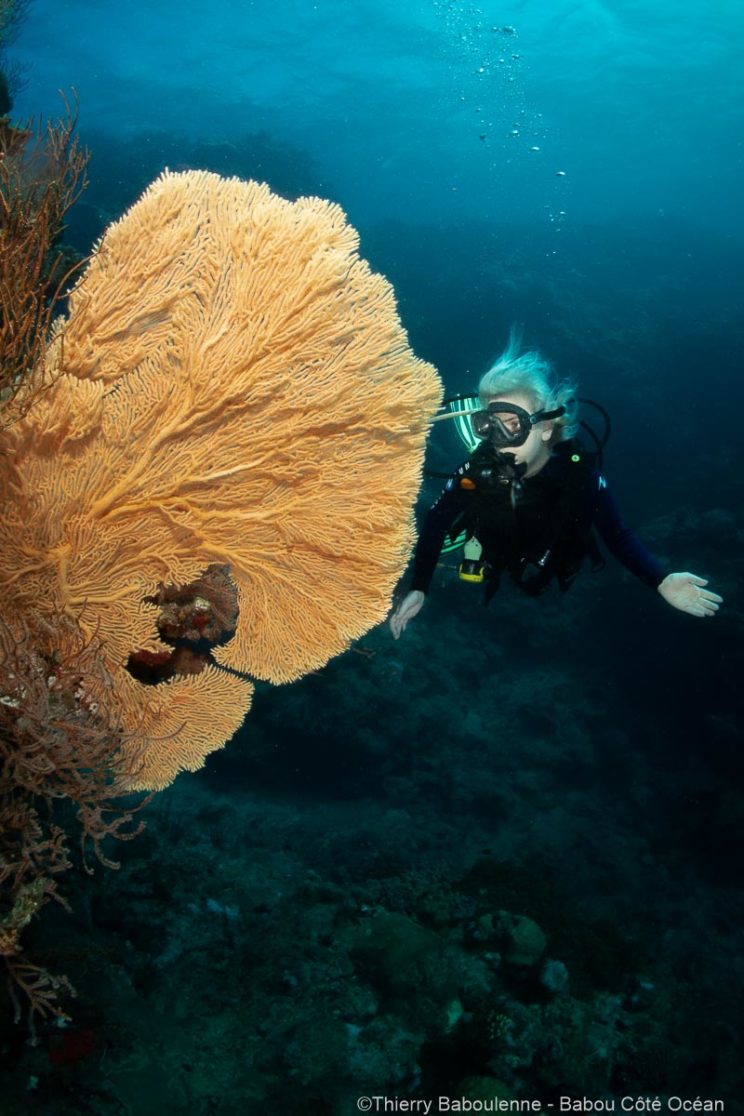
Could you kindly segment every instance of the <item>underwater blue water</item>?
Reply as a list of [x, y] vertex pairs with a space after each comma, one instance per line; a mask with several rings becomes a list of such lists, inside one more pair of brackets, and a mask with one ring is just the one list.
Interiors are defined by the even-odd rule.
[[[420, 1096], [457, 1088], [471, 1074], [502, 1078], [519, 1096], [547, 1096], [554, 1085], [592, 1094], [678, 1090], [725, 1098], [733, 1116], [744, 1094], [740, 993], [744, 891], [740, 847], [744, 796], [741, 605], [744, 486], [740, 460], [744, 321], [744, 137], [744, 7], [741, 0], [216, 0], [34, 1], [5, 55], [21, 78], [12, 118], [61, 115], [60, 91], [77, 91], [80, 140], [91, 148], [88, 189], [70, 214], [66, 238], [82, 255], [165, 166], [258, 177], [287, 197], [315, 193], [341, 203], [361, 235], [361, 253], [392, 281], [414, 352], [436, 364], [449, 391], [471, 391], [514, 325], [613, 417], [604, 471], [627, 519], [663, 562], [707, 576], [727, 600], [716, 621], [699, 621], [675, 612], [610, 558], [602, 574], [581, 576], [570, 593], [529, 600], [505, 589], [485, 610], [478, 589], [459, 583], [452, 559], [438, 570], [425, 611], [398, 644], [383, 624], [327, 667], [286, 688], [261, 685], [243, 728], [199, 773], [182, 775], [152, 803], [144, 836], [111, 853], [123, 870], [70, 882], [73, 916], [58, 910], [59, 931], [38, 941], [53, 971], [69, 971], [80, 992], [69, 1033], [49, 1025], [34, 1052], [7, 1019], [1, 1042], [16, 1072], [13, 1116], [25, 1111], [31, 1088], [40, 1116], [74, 1112], [250, 1116], [253, 1112], [349, 1114], [358, 1088]], [[534, 917], [548, 936], [550, 958], [568, 967], [570, 997], [552, 1000], [535, 975], [503, 970], [482, 925], [500, 908]], [[430, 466], [451, 470], [466, 454], [441, 423], [430, 441]], [[442, 482], [427, 480], [417, 512], [434, 499]], [[448, 964], [466, 974], [454, 997]], [[427, 972], [413, 963], [422, 950], [435, 958]]]
[[287, 0], [227, 0], [117, 4], [80, 0], [36, 0], [12, 53], [26, 69], [26, 85], [17, 107], [20, 114], [55, 113], [59, 89], [79, 92], [81, 131], [94, 127], [123, 138], [154, 128], [202, 139], [237, 142], [246, 131], [264, 131], [307, 152], [355, 222], [393, 215], [405, 220], [451, 223], [483, 217], [529, 223], [581, 223], [631, 215], [658, 220], [678, 217], [727, 237], [741, 237], [744, 188], [741, 113], [743, 87], [744, 12], [738, 0], [516, 0], [476, 4], [461, 0]]

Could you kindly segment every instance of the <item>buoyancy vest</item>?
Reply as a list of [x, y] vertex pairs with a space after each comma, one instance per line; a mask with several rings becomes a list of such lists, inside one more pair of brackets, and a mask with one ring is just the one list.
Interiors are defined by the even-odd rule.
[[595, 498], [601, 479], [596, 467], [596, 457], [577, 440], [558, 444], [545, 468], [527, 481], [523, 476], [524, 468], [514, 464], [513, 455], [496, 453], [487, 446], [478, 447], [469, 460], [459, 471], [458, 482], [465, 508], [450, 530], [451, 537], [464, 530], [468, 538], [477, 537], [483, 548], [486, 571], [486, 601], [496, 592], [502, 572], [507, 571], [520, 589], [532, 596], [539, 595], [554, 578], [562, 591], [568, 590], [587, 557], [595, 570], [604, 564], [592, 530]]

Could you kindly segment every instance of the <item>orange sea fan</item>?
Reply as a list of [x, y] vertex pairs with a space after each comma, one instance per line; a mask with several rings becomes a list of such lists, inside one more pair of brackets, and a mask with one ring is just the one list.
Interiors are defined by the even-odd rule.
[[251, 682], [213, 667], [146, 689], [124, 670], [130, 652], [162, 650], [153, 595], [160, 583], [192, 583], [212, 562], [228, 566], [239, 596], [236, 635], [214, 658], [234, 670], [274, 682], [290, 681], [328, 661], [384, 617], [413, 541], [412, 509], [420, 478], [426, 432], [442, 391], [435, 370], [412, 355], [399, 320], [391, 287], [357, 255], [358, 239], [338, 206], [317, 199], [283, 200], [261, 185], [199, 172], [163, 175], [122, 219], [108, 229], [70, 300], [70, 319], [58, 325], [48, 356], [53, 385], [24, 417], [0, 434], [3, 569], [0, 578], [0, 604], [8, 618], [35, 613], [71, 616], [85, 633], [97, 632], [127, 733], [139, 747], [148, 740], [140, 786], [163, 787], [182, 769], [194, 769], [238, 727], [251, 701]]

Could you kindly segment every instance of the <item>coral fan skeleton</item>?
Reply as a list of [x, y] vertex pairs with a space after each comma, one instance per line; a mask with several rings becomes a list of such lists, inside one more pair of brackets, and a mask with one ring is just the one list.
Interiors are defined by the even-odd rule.
[[[60, 982], [20, 956], [19, 934], [43, 903], [58, 896], [53, 875], [70, 867], [65, 832], [51, 821], [41, 826], [37, 804], [64, 797], [76, 802], [81, 829], [105, 864], [101, 843], [106, 835], [126, 836], [131, 809], [107, 818], [122, 791], [162, 788], [228, 740], [251, 705], [252, 677], [285, 683], [324, 664], [383, 618], [413, 540], [412, 508], [420, 479], [425, 435], [441, 391], [435, 371], [410, 353], [389, 285], [357, 255], [357, 236], [337, 206], [312, 198], [289, 203], [259, 184], [192, 172], [163, 175], [122, 219], [108, 229], [69, 299], [69, 315], [46, 336], [42, 315], [21, 389], [13, 366], [0, 425], [3, 654], [0, 665], [5, 771], [2, 795], [11, 837], [1, 848], [0, 877], [11, 903], [0, 923], [0, 941], [9, 976], [39, 1015], [55, 1012]], [[209, 641], [209, 655], [182, 642]]]

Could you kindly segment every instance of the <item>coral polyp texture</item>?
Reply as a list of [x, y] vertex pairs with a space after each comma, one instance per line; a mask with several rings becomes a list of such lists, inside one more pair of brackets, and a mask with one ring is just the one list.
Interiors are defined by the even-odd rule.
[[252, 682], [210, 663], [200, 672], [146, 688], [125, 669], [131, 653], [167, 651], [158, 630], [157, 586], [195, 582], [212, 563], [227, 567], [237, 592], [238, 613], [234, 637], [213, 652], [217, 663], [259, 679], [285, 683], [321, 666], [382, 619], [413, 542], [412, 508], [420, 481], [426, 432], [441, 393], [434, 368], [413, 356], [398, 316], [392, 288], [358, 256], [358, 237], [337, 205], [311, 197], [289, 203], [260, 184], [194, 171], [160, 177], [126, 215], [107, 230], [71, 296], [68, 319], [58, 322], [46, 354], [48, 387], [22, 416], [0, 433], [3, 561], [0, 602], [6, 619], [49, 631], [49, 651], [64, 654], [67, 626], [54, 623], [62, 615], [100, 646], [126, 748], [139, 751], [138, 787], [165, 787], [181, 769], [195, 769], [236, 731], [251, 703]]

